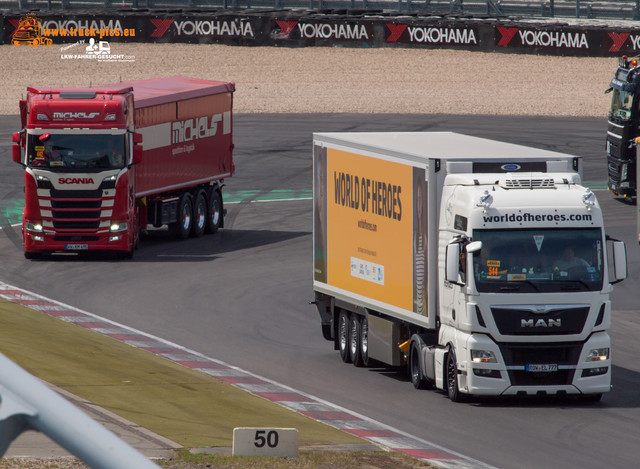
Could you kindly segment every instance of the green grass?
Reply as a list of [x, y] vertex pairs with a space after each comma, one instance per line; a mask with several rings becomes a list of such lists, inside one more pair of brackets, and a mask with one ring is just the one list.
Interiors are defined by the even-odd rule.
[[60, 320], [0, 298], [0, 351], [35, 376], [77, 395], [188, 448], [231, 446], [234, 427], [290, 427], [299, 429], [299, 442], [300, 446], [348, 444], [362, 444], [362, 440], [296, 413], [223, 382], [90, 330]]

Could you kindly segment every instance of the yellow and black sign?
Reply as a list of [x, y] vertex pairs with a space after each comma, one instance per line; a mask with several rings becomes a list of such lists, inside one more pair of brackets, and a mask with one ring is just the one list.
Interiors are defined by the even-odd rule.
[[327, 238], [328, 284], [413, 312], [413, 264], [412, 175], [412, 167], [330, 148], [327, 157]]

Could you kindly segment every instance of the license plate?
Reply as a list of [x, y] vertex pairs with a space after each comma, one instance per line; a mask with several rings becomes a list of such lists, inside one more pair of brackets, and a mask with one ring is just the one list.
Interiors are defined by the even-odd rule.
[[526, 365], [526, 371], [529, 372], [553, 372], [558, 371], [558, 365], [556, 364], [528, 364], [530, 365]]
[[87, 250], [88, 248], [88, 244], [66, 244], [65, 247], [66, 250]]

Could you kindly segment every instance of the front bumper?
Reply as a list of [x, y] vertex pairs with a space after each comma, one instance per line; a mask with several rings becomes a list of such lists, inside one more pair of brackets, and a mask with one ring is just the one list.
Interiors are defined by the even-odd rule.
[[[605, 393], [611, 390], [611, 354], [608, 359], [595, 362], [586, 361], [589, 351], [595, 349], [610, 348], [610, 339], [607, 333], [599, 332], [591, 336], [585, 343], [559, 344], [528, 344], [526, 353], [522, 353], [523, 344], [497, 344], [485, 335], [470, 335], [467, 344], [466, 362], [459, 362], [460, 376], [460, 390], [469, 394], [479, 396], [518, 395], [555, 395], [559, 394], [582, 395]], [[496, 358], [496, 363], [476, 363], [471, 360], [470, 350], [491, 350]], [[547, 351], [550, 347], [556, 347], [554, 354]], [[535, 351], [539, 349], [539, 358], [535, 359]]]
[[39, 253], [56, 252], [76, 252], [99, 251], [129, 251], [131, 244], [129, 232], [105, 233], [97, 234], [89, 236], [83, 235], [43, 233], [39, 233], [23, 230], [24, 248], [25, 252]]

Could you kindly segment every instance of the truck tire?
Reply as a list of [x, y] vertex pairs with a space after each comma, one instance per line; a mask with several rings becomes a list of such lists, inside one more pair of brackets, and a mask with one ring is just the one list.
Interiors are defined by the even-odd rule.
[[584, 402], [587, 403], [596, 403], [600, 402], [604, 394], [600, 393], [595, 393], [597, 394], [589, 394], [581, 395], [580, 399]]
[[171, 224], [171, 231], [177, 239], [185, 239], [190, 235], [193, 221], [192, 201], [191, 197], [188, 193], [184, 193], [181, 197], [178, 206], [178, 213], [177, 211], [178, 220]]
[[427, 378], [423, 375], [422, 370], [420, 364], [420, 347], [417, 341], [413, 341], [410, 348], [409, 361], [408, 365], [410, 378], [415, 389], [426, 389], [430, 387], [430, 383]]
[[368, 321], [367, 316], [362, 316], [360, 320], [360, 340], [359, 342], [360, 354], [362, 361], [362, 365], [366, 367], [369, 366], [368, 340]]
[[347, 311], [341, 310], [339, 314], [338, 323], [338, 345], [340, 353], [341, 358], [344, 363], [351, 363], [351, 357], [349, 351], [349, 315]]
[[363, 362], [361, 354], [361, 322], [360, 315], [352, 313], [350, 318], [349, 327], [349, 351], [352, 363], [357, 367], [363, 367]]
[[205, 232], [208, 234], [215, 234], [222, 225], [223, 216], [222, 199], [220, 192], [216, 187], [211, 189], [209, 196], [208, 209], [206, 220]]
[[208, 214], [208, 210], [207, 203], [204, 191], [199, 191], [196, 196], [194, 200], [193, 209], [193, 221], [192, 232], [191, 234], [195, 237], [199, 237], [203, 235], [206, 227]]
[[124, 260], [132, 260], [134, 256], [134, 249], [132, 248], [129, 250], [120, 252], [120, 258]]
[[453, 402], [460, 402], [463, 400], [458, 385], [458, 376], [457, 361], [454, 349], [452, 346], [447, 354], [446, 365], [446, 378], [447, 392], [449, 399]]

